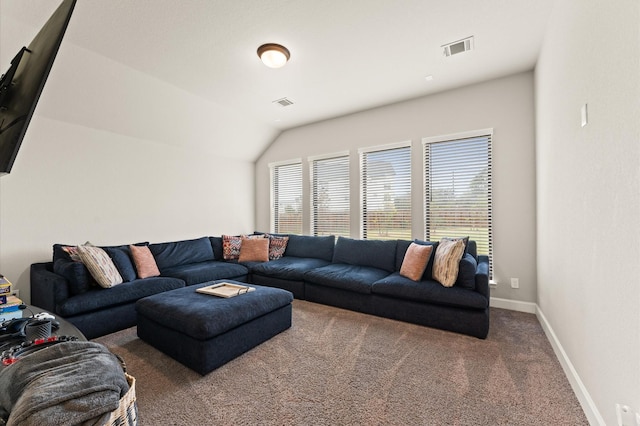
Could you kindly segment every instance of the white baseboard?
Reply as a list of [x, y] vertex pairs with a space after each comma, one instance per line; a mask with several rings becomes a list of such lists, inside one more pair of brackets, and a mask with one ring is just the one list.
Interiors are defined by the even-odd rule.
[[535, 314], [539, 321], [555, 353], [588, 420], [591, 425], [595, 425], [606, 426], [605, 422], [599, 412], [589, 393], [580, 378], [571, 361], [564, 350], [556, 335], [539, 306], [535, 303], [491, 297], [490, 302], [491, 307], [507, 309], [522, 312]]
[[490, 306], [493, 307], [507, 309], [522, 312], [530, 313], [535, 314], [537, 305], [535, 303], [506, 299], [491, 297], [490, 300]]
[[537, 304], [535, 313], [546, 335], [549, 340], [556, 355], [568, 379], [573, 390], [583, 409], [588, 420], [591, 425], [596, 425], [607, 426], [599, 412], [578, 374], [558, 339], [555, 333]]

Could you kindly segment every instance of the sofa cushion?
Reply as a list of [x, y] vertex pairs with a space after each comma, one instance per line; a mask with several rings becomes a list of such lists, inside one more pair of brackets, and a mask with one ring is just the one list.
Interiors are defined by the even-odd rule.
[[250, 270], [252, 274], [294, 281], [302, 281], [306, 272], [310, 270], [328, 265], [330, 262], [326, 260], [314, 258], [300, 258], [292, 256], [286, 256], [269, 262], [250, 265]]
[[88, 270], [83, 263], [62, 258], [58, 258], [53, 264], [53, 272], [64, 277], [68, 281], [70, 294], [75, 295], [81, 294], [89, 290], [95, 283]]
[[209, 261], [180, 265], [165, 269], [162, 276], [174, 277], [183, 280], [187, 285], [191, 285], [221, 279], [243, 279], [248, 273], [248, 268], [237, 263], [211, 260]]
[[130, 256], [130, 252], [128, 248], [110, 247], [103, 247], [104, 251], [109, 255], [120, 274], [124, 282], [132, 281], [137, 278], [136, 270], [133, 264]]
[[372, 284], [372, 293], [400, 299], [444, 305], [468, 308], [484, 309], [488, 307], [488, 299], [479, 293], [474, 291], [455, 286], [448, 288], [433, 280], [414, 281], [402, 276], [396, 272]]
[[446, 287], [450, 287], [454, 285], [458, 275], [459, 263], [464, 253], [465, 247], [465, 241], [462, 239], [454, 240], [446, 239], [442, 239], [439, 244], [435, 252], [433, 272], [433, 278]]
[[432, 254], [433, 246], [416, 244], [417, 243], [411, 243], [405, 254], [405, 256], [399, 274], [415, 281], [420, 281]]
[[239, 262], [265, 262], [269, 261], [269, 239], [265, 238], [242, 238], [242, 242], [239, 255]]
[[128, 303], [134, 302], [143, 297], [186, 286], [184, 281], [175, 278], [163, 277], [154, 277], [127, 282], [107, 289], [96, 287], [80, 295], [73, 297], [67, 299], [58, 305], [57, 309], [57, 313], [63, 317], [71, 317], [77, 315]]
[[209, 237], [210, 243], [211, 243], [214, 255], [214, 260], [222, 260], [223, 258], [223, 248], [222, 237]]
[[80, 258], [89, 271], [91, 275], [101, 287], [108, 288], [121, 284], [123, 281], [122, 277], [115, 266], [112, 260], [104, 250], [98, 247], [86, 245], [81, 245], [77, 247], [77, 251]]
[[285, 256], [292, 256], [302, 258], [313, 258], [322, 259], [330, 262], [332, 260], [333, 256], [335, 241], [335, 236], [307, 236], [290, 234], [292, 235], [288, 235], [289, 239], [285, 252]]
[[395, 260], [397, 244], [397, 240], [359, 240], [343, 237], [339, 237], [336, 243], [333, 256], [332, 263], [339, 263], [362, 266], [367, 266], [385, 270], [392, 273], [395, 269]]
[[323, 286], [336, 288], [366, 294], [371, 294], [371, 285], [375, 282], [390, 274], [386, 271], [381, 269], [366, 266], [352, 265], [341, 263], [333, 263], [323, 267], [310, 270], [304, 274], [304, 281]]
[[214, 259], [213, 249], [210, 241], [208, 237], [204, 237], [196, 239], [152, 244], [148, 245], [161, 272], [168, 268], [179, 265], [201, 262]]
[[475, 287], [475, 277], [477, 266], [477, 261], [470, 253], [466, 253], [460, 261], [459, 266], [458, 276], [456, 280], [455, 286], [473, 290]]
[[138, 276], [140, 279], [159, 276], [160, 272], [157, 266], [155, 259], [148, 246], [131, 246], [130, 249]]

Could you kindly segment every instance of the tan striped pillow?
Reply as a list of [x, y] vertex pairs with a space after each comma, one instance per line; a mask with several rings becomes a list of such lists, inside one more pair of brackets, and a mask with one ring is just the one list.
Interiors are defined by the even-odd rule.
[[465, 243], [463, 239], [456, 240], [442, 239], [438, 245], [435, 254], [433, 270], [433, 278], [446, 287], [452, 287], [455, 283], [457, 278], [459, 267], [459, 263], [464, 253], [465, 247]]
[[105, 288], [109, 288], [122, 283], [123, 281], [122, 277], [115, 266], [112, 260], [104, 250], [98, 247], [86, 245], [79, 245], [77, 248], [77, 252], [82, 262], [87, 268], [92, 276], [101, 287]]

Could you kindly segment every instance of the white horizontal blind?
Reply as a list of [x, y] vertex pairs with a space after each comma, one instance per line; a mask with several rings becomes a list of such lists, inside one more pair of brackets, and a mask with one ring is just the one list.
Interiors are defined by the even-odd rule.
[[301, 163], [288, 164], [272, 166], [272, 231], [278, 233], [283, 233], [302, 234], [302, 167]]
[[404, 146], [396, 148], [362, 152], [360, 157], [361, 167], [362, 239], [411, 239], [411, 146]]
[[338, 157], [314, 160], [311, 165], [312, 181], [311, 187], [312, 192], [311, 223], [313, 235], [323, 235], [350, 236], [350, 202], [349, 157], [346, 155]]
[[476, 241], [478, 254], [488, 255], [492, 266], [493, 261], [492, 240], [492, 163], [491, 134], [448, 141], [425, 143], [424, 147], [425, 183], [425, 200], [426, 240], [437, 241], [444, 237], [458, 237], [469, 236], [470, 240]]

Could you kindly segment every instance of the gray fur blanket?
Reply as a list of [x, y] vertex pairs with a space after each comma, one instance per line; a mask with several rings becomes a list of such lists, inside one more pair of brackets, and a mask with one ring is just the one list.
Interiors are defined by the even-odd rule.
[[120, 361], [103, 345], [91, 342], [70, 341], [43, 348], [22, 357], [13, 364], [2, 368], [0, 372], [0, 424], [13, 425], [89, 425], [100, 424], [103, 418], [118, 407], [119, 400], [129, 389]]

